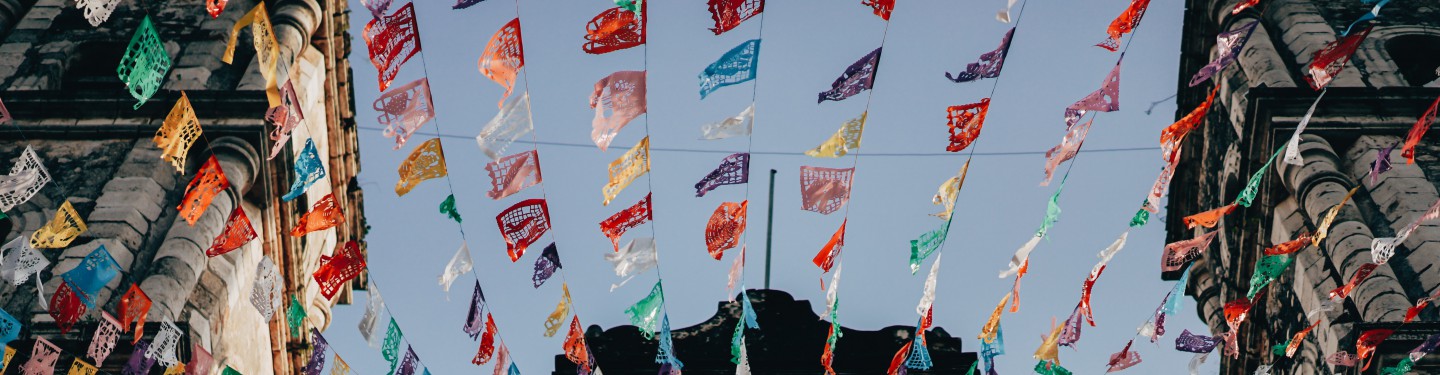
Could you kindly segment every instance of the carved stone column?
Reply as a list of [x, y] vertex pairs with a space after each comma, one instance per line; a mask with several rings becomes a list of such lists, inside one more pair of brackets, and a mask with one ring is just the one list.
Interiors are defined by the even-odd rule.
[[171, 226], [151, 265], [152, 272], [140, 282], [140, 286], [154, 301], [150, 314], [155, 320], [181, 319], [180, 314], [206, 267], [209, 259], [204, 252], [216, 235], [223, 231], [226, 219], [252, 184], [258, 171], [260, 159], [255, 149], [243, 140], [232, 137], [220, 137], [209, 143], [232, 187], [224, 193], [217, 195], [200, 219], [192, 227], [182, 220], [176, 220]]
[[[1302, 135], [1300, 150], [1305, 164], [1298, 167], [1278, 162], [1282, 183], [1300, 203], [1301, 209], [1309, 218], [1312, 226], [1320, 223], [1328, 210], [1339, 203], [1356, 182], [1347, 174], [1340, 172], [1341, 160], [1327, 141], [1317, 135]], [[1331, 264], [1341, 274], [1337, 284], [1344, 285], [1363, 265], [1372, 261], [1369, 244], [1374, 236], [1352, 200], [1340, 212], [1329, 229], [1328, 236], [1318, 245]], [[1387, 266], [1382, 265], [1356, 287], [1350, 296], [1362, 319], [1369, 322], [1396, 321], [1402, 320], [1405, 311], [1410, 305], [1393, 271]]]

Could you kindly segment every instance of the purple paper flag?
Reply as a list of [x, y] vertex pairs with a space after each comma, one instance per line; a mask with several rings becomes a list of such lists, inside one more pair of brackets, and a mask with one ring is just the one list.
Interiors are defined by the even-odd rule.
[[1214, 337], [1198, 335], [1194, 335], [1187, 330], [1182, 330], [1182, 334], [1176, 338], [1176, 350], [1193, 353], [1210, 353], [1220, 343], [1221, 339]]
[[477, 279], [475, 286], [471, 305], [467, 317], [466, 324], [462, 327], [463, 331], [475, 340], [479, 338], [484, 326], [484, 311], [485, 301], [481, 287]]
[[997, 78], [1000, 74], [1003, 67], [1004, 60], [1007, 54], [1015, 28], [1012, 28], [1007, 32], [998, 48], [992, 51], [982, 54], [977, 62], [968, 64], [965, 71], [957, 73], [953, 75], [947, 71], [945, 74], [946, 78], [956, 83], [960, 83], [973, 81], [984, 78]]
[[1192, 78], [1189, 83], [1190, 88], [1196, 86], [1222, 71], [1236, 60], [1239, 53], [1258, 25], [1258, 21], [1253, 21], [1248, 24], [1237, 29], [1223, 33], [1217, 36], [1216, 50], [1221, 54], [1199, 70]]
[[872, 89], [881, 55], [881, 48], [877, 48], [851, 65], [833, 82], [830, 90], [819, 93], [817, 103], [828, 100], [839, 101], [855, 95], [865, 90]]
[[708, 192], [722, 185], [743, 184], [748, 182], [748, 177], [750, 153], [735, 153], [724, 158], [719, 166], [695, 184], [697, 197], [702, 197]]
[[555, 242], [544, 249], [540, 257], [537, 258], [534, 268], [534, 273], [532, 280], [535, 288], [538, 288], [551, 278], [557, 269], [562, 268]]

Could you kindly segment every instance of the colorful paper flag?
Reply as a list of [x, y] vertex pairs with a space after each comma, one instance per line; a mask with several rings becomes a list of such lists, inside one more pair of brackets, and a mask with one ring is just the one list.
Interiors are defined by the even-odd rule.
[[257, 234], [244, 211], [244, 207], [238, 206], [228, 215], [224, 229], [212, 240], [212, 244], [206, 251], [207, 257], [214, 257], [228, 253], [257, 238]]
[[515, 18], [503, 25], [489, 40], [477, 64], [480, 74], [506, 88], [501, 100], [497, 105], [503, 107], [503, 103], [513, 90], [518, 73], [525, 65], [522, 32], [519, 18]]
[[202, 129], [187, 95], [182, 90], [181, 95], [152, 139], [155, 145], [162, 150], [161, 160], [169, 162], [178, 172], [184, 172], [186, 157], [191, 147], [202, 134]]
[[651, 194], [647, 194], [644, 198], [632, 206], [620, 211], [599, 223], [602, 233], [611, 240], [614, 251], [618, 252], [620, 248], [618, 243], [622, 235], [630, 229], [649, 221], [653, 219], [651, 207]]
[[949, 152], [959, 152], [969, 147], [979, 136], [983, 126], [990, 102], [990, 98], [983, 98], [980, 102], [969, 104], [947, 107], [947, 114], [949, 134], [949, 144], [945, 149]]
[[[282, 302], [283, 287], [277, 265], [267, 256], [263, 256], [257, 268], [256, 278], [250, 294], [250, 301], [264, 319], [268, 323], [279, 308]], [[145, 303], [146, 312], [148, 310], [150, 301], [146, 296]], [[122, 322], [128, 321], [122, 315]], [[135, 339], [139, 339], [139, 331]], [[143, 327], [143, 318], [140, 326]]]
[[267, 99], [271, 107], [279, 105], [280, 99], [277, 84], [278, 79], [277, 69], [279, 65], [280, 51], [273, 25], [269, 17], [269, 13], [263, 3], [258, 4], [234, 23], [227, 39], [226, 49], [220, 59], [228, 65], [232, 62], [235, 47], [240, 30], [249, 25], [253, 44], [256, 50], [255, 61], [259, 71], [266, 83]]
[[30, 238], [30, 246], [39, 249], [57, 249], [66, 247], [88, 229], [85, 222], [76, 211], [70, 201], [66, 199], [56, 211], [55, 215], [49, 222], [34, 231]]
[[27, 145], [13, 164], [8, 175], [0, 176], [0, 211], [8, 211], [16, 206], [29, 200], [47, 184], [51, 181], [50, 174], [32, 147]]
[[312, 276], [319, 286], [321, 295], [328, 299], [333, 298], [340, 288], [355, 278], [366, 269], [366, 257], [361, 251], [357, 242], [353, 241], [348, 241], [338, 247], [331, 256], [321, 255], [319, 267]]
[[815, 148], [804, 152], [808, 156], [822, 158], [834, 158], [846, 155], [849, 151], [860, 147], [865, 123], [868, 112], [864, 112], [859, 117], [846, 121], [831, 137]]
[[557, 248], [555, 243], [552, 243], [543, 250], [541, 255], [536, 260], [532, 277], [532, 281], [535, 288], [538, 288], [551, 278], [557, 269], [563, 268], [559, 257]]
[[379, 90], [386, 90], [404, 63], [422, 49], [418, 31], [413, 3], [407, 3], [390, 15], [372, 19], [364, 28], [362, 34], [371, 61], [378, 72]]
[[661, 283], [657, 281], [647, 296], [643, 298], [625, 310], [625, 312], [629, 317], [630, 323], [640, 329], [642, 335], [648, 340], [653, 338], [654, 334], [659, 331], [659, 326], [661, 315], [661, 309], [664, 304], [663, 288]]
[[[756, 78], [761, 39], [752, 39], [734, 47], [708, 66], [699, 74], [700, 96], [702, 100], [719, 88], [746, 82]], [[715, 8], [715, 1], [711, 1], [712, 12]]]
[[842, 224], [812, 260], [812, 263], [821, 268], [823, 272], [829, 272], [831, 268], [835, 265], [835, 260], [843, 249], [847, 218]]
[[399, 179], [394, 189], [399, 197], [405, 195], [421, 182], [426, 180], [444, 177], [448, 175], [442, 144], [439, 138], [433, 138], [424, 142], [413, 150], [406, 159], [402, 161], [397, 171]]
[[636, 178], [649, 172], [650, 168], [649, 140], [648, 135], [624, 154], [609, 164], [609, 179], [606, 185], [602, 187], [603, 205], [608, 205], [620, 192], [631, 184]]
[[1196, 73], [1190, 80], [1188, 86], [1193, 88], [1214, 76], [1236, 61], [1241, 51], [1246, 44], [1258, 25], [1260, 21], [1254, 21], [1216, 36], [1215, 49], [1219, 54]]
[[[754, 107], [753, 103], [735, 116], [726, 118], [720, 121], [702, 125], [701, 129], [702, 135], [701, 140], [712, 140], [723, 139], [738, 136], [746, 136], [750, 135], [753, 127]], [[724, 0], [714, 0], [717, 1], [726, 1]]]
[[591, 139], [602, 152], [607, 150], [609, 145], [622, 128], [641, 115], [647, 112], [646, 93], [646, 71], [618, 71], [596, 81], [588, 103], [596, 111], [592, 123]]
[[[945, 74], [946, 78], [956, 83], [970, 82], [986, 78], [996, 78], [1000, 76], [1003, 66], [1015, 30], [1013, 26], [1004, 36], [999, 46], [994, 50], [980, 55], [977, 62], [968, 64], [965, 70], [954, 74], [947, 72]], [[1008, 10], [1003, 12], [1008, 22]]]
[[802, 201], [802, 209], [827, 215], [836, 212], [848, 202], [855, 169], [851, 168], [840, 169], [806, 166], [800, 166], [800, 182]]
[[345, 214], [340, 210], [332, 192], [323, 197], [312, 205], [310, 211], [308, 212], [298, 220], [296, 226], [290, 230], [290, 236], [295, 237], [305, 236], [306, 234], [335, 227], [346, 222]]
[[724, 185], [731, 185], [748, 183], [748, 177], [750, 157], [750, 153], [736, 153], [723, 158], [721, 164], [695, 184], [696, 192], [696, 197], [703, 197], [706, 193]]
[[708, 7], [715, 24], [710, 30], [716, 35], [720, 35], [735, 28], [745, 21], [763, 12], [766, 0], [708, 0]]
[[1373, 27], [1373, 25], [1361, 29], [1356, 33], [1343, 36], [1332, 42], [1326, 44], [1324, 48], [1316, 51], [1312, 54], [1312, 60], [1307, 66], [1306, 80], [1314, 90], [1320, 90], [1326, 87], [1344, 68], [1359, 47], [1362, 41], [1366, 39]]
[[491, 179], [491, 189], [487, 194], [491, 199], [496, 200], [512, 195], [522, 190], [542, 182], [543, 178], [537, 149], [507, 156], [486, 164], [485, 168]]
[[131, 95], [140, 102], [134, 104], [134, 109], [138, 109], [157, 92], [171, 65], [171, 60], [151, 20], [148, 15], [143, 18], [120, 61], [116, 71], [120, 80], [125, 83]]
[[[836, 101], [844, 100], [861, 92], [873, 88], [874, 81], [881, 55], [881, 48], [877, 48], [850, 65], [845, 70], [831, 85], [831, 89], [819, 93], [817, 104], [827, 100]], [[893, 2], [894, 0], [878, 0]]]
[[[582, 46], [583, 51], [590, 54], [602, 54], [635, 47], [646, 44], [646, 24], [647, 18], [643, 16], [643, 12], [632, 12], [618, 7], [608, 9], [597, 15], [585, 26], [586, 32], [585, 38], [586, 42]], [[647, 5], [642, 2], [641, 6], [642, 10]]]
[[507, 246], [507, 253], [513, 262], [518, 260], [529, 246], [539, 240], [540, 237], [550, 229], [551, 223], [547, 205], [545, 199], [528, 199], [511, 206], [497, 216], [496, 220]]
[[724, 251], [739, 245], [741, 237], [744, 233], [748, 216], [747, 211], [748, 201], [737, 202], [724, 202], [714, 211], [707, 224], [705, 232], [705, 240], [707, 247], [707, 251], [712, 258], [720, 261]]
[[435, 112], [428, 78], [421, 78], [404, 85], [396, 87], [383, 93], [373, 102], [372, 106], [379, 114], [376, 119], [378, 123], [385, 126], [383, 136], [396, 139], [394, 149], [398, 150], [426, 123], [435, 118]]
[[442, 286], [448, 300], [450, 287], [457, 278], [464, 274], [472, 271], [473, 267], [471, 255], [468, 249], [468, 244], [462, 243], [444, 269], [438, 278], [438, 285]]
[[296, 198], [305, 193], [310, 186], [318, 182], [326, 176], [324, 164], [320, 158], [316, 147], [312, 139], [307, 139], [304, 147], [301, 152], [297, 157], [294, 166], [294, 179], [287, 193], [282, 197], [282, 201], [288, 202]]
[[1111, 22], [1106, 31], [1108, 38], [1097, 45], [1113, 52], [1119, 50], [1119, 40], [1123, 34], [1133, 32], [1138, 26], [1151, 0], [1131, 0], [1130, 5], [1119, 15]]
[[186, 188], [181, 203], [177, 208], [180, 217], [184, 218], [191, 227], [208, 208], [215, 196], [229, 188], [230, 184], [214, 155], [211, 155], [200, 167], [191, 181]]

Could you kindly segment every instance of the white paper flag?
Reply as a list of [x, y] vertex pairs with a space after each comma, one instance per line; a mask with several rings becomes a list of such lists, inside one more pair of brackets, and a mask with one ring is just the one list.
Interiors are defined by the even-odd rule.
[[257, 268], [257, 274], [250, 300], [267, 323], [273, 316], [281, 303], [282, 290], [277, 267], [269, 257], [265, 255]]
[[[31, 246], [28, 236], [19, 236], [3, 246], [4, 257], [0, 261], [0, 277], [9, 280], [14, 285], [20, 285], [27, 281], [32, 274], [37, 274], [50, 265], [50, 261], [42, 254]], [[44, 304], [44, 298], [41, 298], [41, 303]]]
[[528, 91], [519, 95], [512, 95], [507, 98], [497, 114], [484, 127], [476, 138], [479, 148], [488, 156], [495, 160], [502, 158], [505, 154], [505, 149], [519, 137], [533, 130], [533, 125], [531, 118]]
[[1040, 235], [1036, 235], [1019, 248], [1010, 261], [1009, 268], [999, 273], [999, 278], [1005, 278], [1018, 273], [1020, 268], [1042, 238]]
[[838, 298], [838, 283], [840, 279], [842, 264], [837, 264], [826, 294], [826, 310], [822, 317], [823, 318], [831, 316], [835, 311]]
[[606, 260], [613, 264], [617, 276], [624, 278], [619, 284], [612, 284], [611, 292], [625, 284], [636, 275], [653, 268], [657, 265], [655, 238], [644, 237], [633, 239], [618, 252], [606, 254]]
[[173, 323], [169, 321], [163, 321], [160, 330], [153, 339], [148, 349], [143, 355], [147, 358], [156, 360], [165, 367], [171, 367], [178, 363], [178, 359], [176, 353], [176, 349], [182, 334], [181, 330]]
[[935, 260], [927, 277], [924, 287], [924, 292], [916, 310], [921, 317], [925, 317], [933, 304], [936, 298], [935, 294], [937, 285], [937, 277], [942, 254], [937, 254]]
[[447, 302], [449, 299], [449, 291], [453, 283], [459, 276], [472, 270], [473, 266], [470, 253], [468, 249], [468, 244], [463, 244], [453, 256], [438, 279], [439, 284], [445, 292]]
[[746, 246], [742, 245], [742, 249], [739, 255], [735, 258], [729, 271], [727, 286], [727, 297], [730, 302], [734, 302], [735, 298], [734, 288], [737, 282], [741, 277], [743, 273]]
[[26, 202], [51, 181], [51, 177], [36, 153], [31, 147], [27, 146], [10, 170], [9, 175], [0, 176], [0, 211], [8, 211], [17, 205]]
[[1299, 148], [1300, 136], [1303, 132], [1310, 121], [1320, 101], [1328, 90], [1328, 89], [1322, 91], [1309, 108], [1298, 124], [1296, 129], [1287, 143], [1284, 158], [1284, 163], [1298, 166], [1303, 164], [1303, 160], [1299, 154]]
[[384, 308], [384, 303], [380, 293], [373, 282], [368, 283], [367, 292], [368, 297], [366, 309], [359, 323], [359, 329], [369, 346], [373, 348], [378, 347], [382, 333], [380, 332], [378, 323]]
[[701, 127], [702, 135], [701, 140], [712, 140], [723, 139], [738, 136], [750, 135], [753, 127], [754, 104], [753, 103], [735, 116], [726, 118], [718, 122], [706, 124]]

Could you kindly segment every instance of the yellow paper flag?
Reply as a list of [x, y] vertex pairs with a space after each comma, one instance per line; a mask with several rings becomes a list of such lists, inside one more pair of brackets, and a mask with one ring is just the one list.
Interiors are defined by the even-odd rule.
[[553, 337], [563, 325], [565, 323], [565, 319], [570, 313], [571, 298], [568, 289], [568, 284], [562, 284], [562, 297], [555, 310], [549, 315], [544, 323], [545, 327], [544, 337]]
[[447, 176], [447, 169], [440, 138], [433, 138], [424, 142], [413, 150], [411, 154], [403, 161], [398, 169], [399, 179], [395, 188], [397, 195], [402, 196], [406, 194], [421, 182], [427, 180]]
[[805, 154], [812, 157], [827, 158], [833, 158], [846, 155], [849, 151], [860, 147], [861, 140], [864, 126], [868, 112], [865, 112], [860, 116], [844, 123], [830, 138], [820, 145], [815, 148], [805, 152]]
[[603, 205], [608, 205], [617, 195], [637, 178], [650, 170], [649, 142], [648, 135], [618, 159], [609, 164], [609, 180], [606, 185], [602, 187]]
[[152, 139], [156, 146], [162, 150], [161, 160], [170, 162], [177, 172], [184, 172], [186, 157], [190, 148], [202, 133], [199, 121], [186, 94], [182, 91], [182, 96], [176, 103], [155, 135]]
[[63, 248], [67, 246], [82, 233], [87, 230], [87, 226], [68, 200], [59, 207], [54, 218], [48, 223], [36, 230], [31, 237], [31, 246], [35, 248]]
[[270, 107], [280, 106], [280, 97], [277, 83], [276, 70], [280, 53], [273, 27], [263, 2], [261, 2], [239, 19], [234, 25], [228, 39], [227, 45], [221, 60], [227, 64], [232, 63], [235, 47], [240, 30], [246, 26], [250, 26], [261, 75], [266, 79], [267, 95]]

